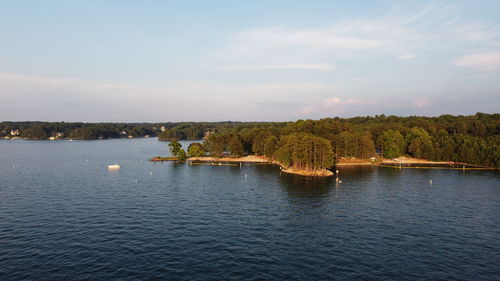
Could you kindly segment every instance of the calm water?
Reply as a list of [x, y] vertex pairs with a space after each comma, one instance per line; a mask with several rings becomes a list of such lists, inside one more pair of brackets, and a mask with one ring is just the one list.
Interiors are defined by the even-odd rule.
[[[146, 160], [154, 155], [167, 155], [167, 144], [153, 139], [121, 139], [94, 141], [0, 141], [0, 280], [111, 280], [161, 279], [166, 280], [275, 280], [390, 279], [394, 280], [423, 279], [500, 280], [500, 173], [492, 171], [423, 170], [380, 168], [353, 168], [340, 170], [343, 183], [337, 186], [332, 180], [307, 179], [280, 173], [277, 167], [258, 165], [230, 166], [192, 166], [170, 162], [152, 163]], [[116, 163], [123, 167], [117, 171], [108, 171], [106, 165]]]

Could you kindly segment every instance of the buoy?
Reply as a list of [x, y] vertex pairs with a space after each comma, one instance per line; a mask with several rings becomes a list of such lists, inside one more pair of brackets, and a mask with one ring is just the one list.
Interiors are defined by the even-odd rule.
[[151, 170], [150, 172], [150, 176], [153, 176], [153, 172]]
[[431, 186], [432, 184], [432, 180], [431, 179], [429, 183], [430, 183]]
[[13, 169], [17, 168], [15, 167], [17, 166], [13, 165]]
[[247, 174], [245, 174], [245, 178], [247, 178]]

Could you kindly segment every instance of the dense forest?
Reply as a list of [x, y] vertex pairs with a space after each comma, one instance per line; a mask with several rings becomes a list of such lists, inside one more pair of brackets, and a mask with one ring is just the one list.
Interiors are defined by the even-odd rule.
[[395, 158], [404, 155], [438, 161], [453, 161], [495, 167], [500, 167], [500, 114], [488, 114], [478, 113], [471, 116], [458, 116], [444, 115], [437, 117], [401, 117], [380, 115], [373, 117], [337, 118], [327, 118], [319, 120], [299, 120], [295, 122], [255, 123], [236, 123], [229, 126], [216, 126], [200, 145], [207, 154], [217, 157], [227, 155], [238, 156], [249, 154], [265, 156], [288, 166], [310, 169], [330, 167], [331, 163], [343, 158], [368, 159], [373, 158]]
[[245, 124], [217, 131], [206, 139], [203, 146], [210, 155], [220, 156], [224, 153], [234, 155], [251, 154], [262, 155], [278, 161], [287, 166], [322, 168], [331, 166], [331, 161], [318, 160], [318, 154], [325, 153], [325, 158], [331, 158], [335, 162], [342, 158], [368, 159], [372, 157], [396, 158], [404, 155], [438, 161], [453, 161], [479, 165], [500, 167], [500, 114], [488, 114], [478, 113], [471, 116], [458, 116], [444, 115], [437, 117], [402, 117], [378, 115], [374, 117], [336, 118], [327, 118], [319, 120], [299, 120], [295, 122], [275, 123], [255, 123], [249, 126]]
[[130, 124], [110, 123], [87, 124], [83, 123], [15, 122], [0, 122], [0, 135], [9, 138], [17, 129], [18, 136], [33, 139], [46, 139], [52, 136], [58, 136], [62, 138], [89, 139], [101, 138], [158, 136], [160, 140], [204, 139], [203, 143], [191, 149], [198, 155], [205, 153], [214, 156], [239, 156], [249, 154], [262, 155], [280, 162], [287, 166], [314, 169], [328, 168], [335, 162], [342, 158], [368, 159], [372, 157], [394, 158], [404, 155], [432, 160], [454, 161], [487, 166], [500, 167], [500, 114], [479, 113], [469, 116], [442, 115], [438, 117], [403, 117], [379, 115], [372, 117], [337, 118], [326, 118], [319, 120], [300, 120], [293, 122], [204, 122], [158, 123], [153, 124], [143, 123]]

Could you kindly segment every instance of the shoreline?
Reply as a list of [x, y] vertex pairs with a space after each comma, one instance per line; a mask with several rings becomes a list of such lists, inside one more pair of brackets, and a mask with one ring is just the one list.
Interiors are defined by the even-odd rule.
[[471, 164], [467, 163], [451, 161], [433, 161], [425, 159], [421, 159], [408, 157], [398, 157], [400, 158], [388, 159], [383, 158], [379, 161], [375, 162], [365, 161], [361, 161], [357, 159], [347, 160], [344, 159], [340, 162], [335, 164], [335, 166], [343, 167], [348, 166], [376, 166], [380, 167], [401, 168], [410, 168], [435, 169], [439, 168], [444, 169], [465, 169], [472, 170], [470, 169], [483, 170], [496, 170], [500, 169], [499, 167], [491, 167]]
[[332, 176], [335, 174], [327, 169], [317, 170], [310, 170], [290, 168], [286, 168], [282, 165], [276, 161], [273, 161], [265, 157], [261, 156], [250, 155], [248, 156], [233, 158], [227, 158], [205, 157], [192, 157], [187, 159], [187, 161], [192, 162], [217, 162], [221, 163], [226, 162], [234, 163], [232, 162], [249, 163], [266, 163], [270, 165], [276, 165], [280, 166], [280, 171], [285, 173], [304, 176], [317, 177], [327, 177]]
[[273, 162], [272, 162], [267, 159], [266, 158], [252, 155], [247, 156], [227, 158], [223, 157], [191, 157], [187, 159], [186, 160], [186, 161], [191, 162], [233, 162], [252, 163], [266, 163], [273, 164]]
[[[191, 157], [185, 160], [190, 163], [197, 162], [211, 163], [214, 165], [222, 165], [222, 163], [256, 163], [274, 165], [280, 166], [280, 171], [285, 173], [304, 176], [317, 177], [329, 177], [334, 175], [333, 172], [326, 169], [309, 171], [311, 170], [290, 168], [286, 168], [278, 162], [269, 160], [266, 157], [251, 155], [248, 156], [227, 158], [223, 157]], [[149, 160], [155, 162], [172, 161], [176, 161], [180, 159], [174, 157], [155, 157]]]
[[[347, 167], [370, 166], [393, 168], [398, 168], [441, 169], [470, 170], [498, 170], [498, 167], [487, 167], [483, 166], [451, 161], [432, 161], [424, 159], [420, 159], [404, 157], [392, 159], [383, 159], [377, 162], [372, 162], [358, 159], [344, 160], [339, 163], [334, 164], [335, 167]], [[256, 163], [274, 165], [280, 166], [281, 171], [285, 173], [304, 176], [319, 177], [327, 177], [334, 176], [333, 172], [327, 169], [321, 170], [310, 170], [290, 168], [285, 167], [276, 161], [274, 161], [262, 156], [248, 155], [250, 156], [236, 157], [190, 157], [184, 161], [191, 163], [196, 162], [210, 163], [213, 165], [223, 165], [223, 163]], [[153, 157], [150, 161], [154, 162], [173, 161], [179, 161], [178, 157]]]
[[[315, 177], [330, 177], [334, 175], [334, 173], [333, 172], [326, 169], [320, 170], [309, 171], [307, 170], [300, 170], [291, 168], [285, 169], [283, 168], [281, 171], [285, 173], [297, 175]], [[280, 167], [282, 167], [281, 164]]]

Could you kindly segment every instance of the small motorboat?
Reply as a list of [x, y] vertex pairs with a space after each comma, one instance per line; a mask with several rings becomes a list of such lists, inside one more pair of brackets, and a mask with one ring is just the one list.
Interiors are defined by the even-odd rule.
[[120, 169], [120, 165], [116, 164], [112, 164], [114, 165], [108, 165], [108, 169], [111, 170], [116, 170]]

